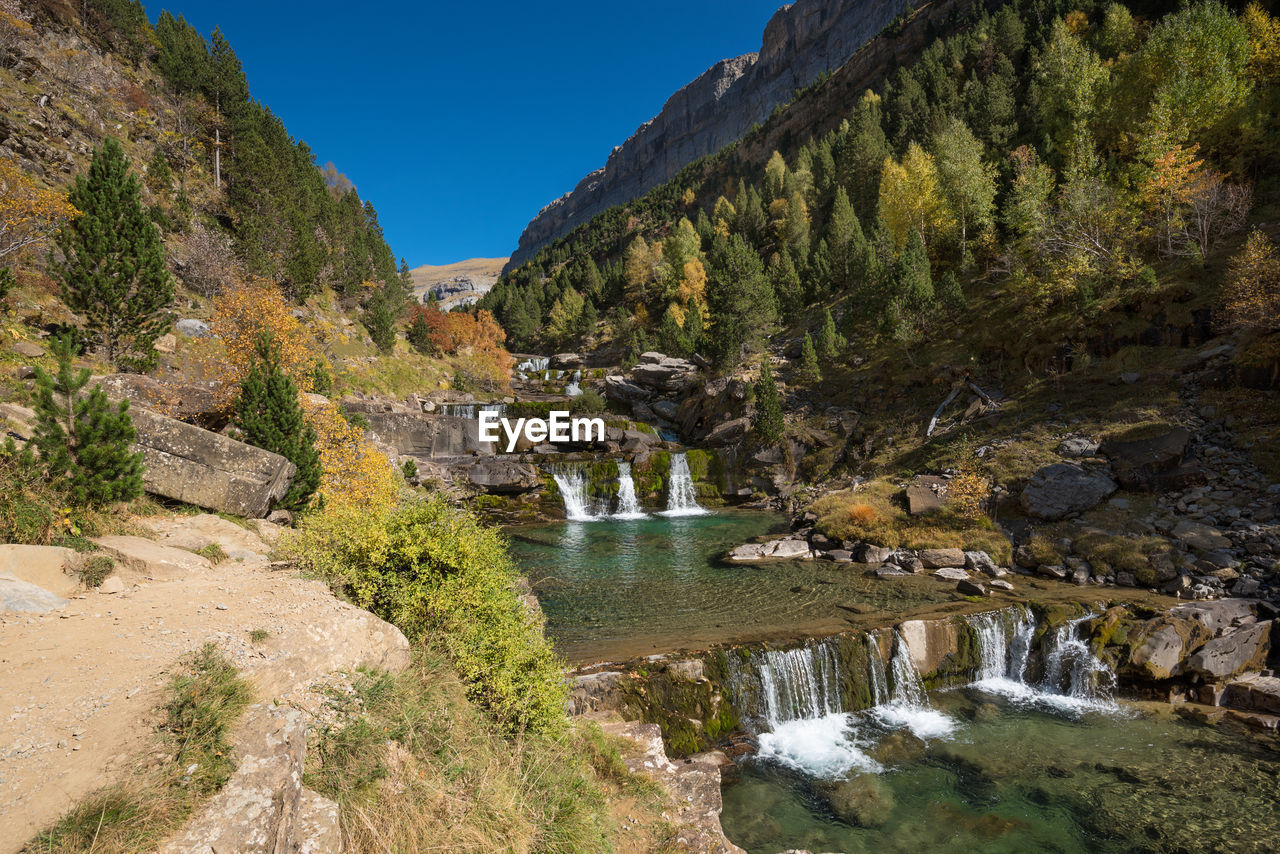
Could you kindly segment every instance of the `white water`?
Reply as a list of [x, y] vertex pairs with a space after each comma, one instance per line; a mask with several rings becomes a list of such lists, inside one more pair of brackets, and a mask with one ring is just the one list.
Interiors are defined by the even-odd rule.
[[890, 701], [875, 706], [870, 713], [885, 726], [896, 729], [905, 727], [918, 737], [924, 739], [945, 737], [953, 733], [958, 724], [950, 717], [931, 707], [923, 681], [911, 655], [908, 644], [900, 633], [895, 633], [895, 648], [890, 664], [893, 686]]
[[594, 521], [600, 518], [592, 507], [588, 491], [588, 481], [584, 471], [575, 469], [552, 471], [552, 476], [561, 494], [565, 508], [566, 518], [572, 521]]
[[704, 515], [710, 512], [698, 504], [696, 498], [696, 489], [691, 477], [686, 455], [682, 453], [670, 455], [668, 478], [668, 494], [667, 509], [659, 514], [666, 516], [687, 516]]
[[622, 520], [632, 520], [646, 518], [647, 516], [642, 509], [636, 493], [632, 472], [631, 465], [625, 462], [619, 462], [618, 501], [617, 510], [613, 513], [612, 518]]
[[581, 369], [574, 372], [569, 383], [564, 387], [564, 395], [571, 397], [581, 396], [582, 392], [580, 385], [582, 374]]
[[980, 659], [975, 688], [1004, 697], [1015, 703], [1075, 715], [1091, 711], [1114, 712], [1119, 709], [1113, 698], [1115, 675], [1078, 636], [1078, 625], [1097, 615], [1088, 614], [1060, 626], [1044, 647], [1045, 661], [1044, 676], [1037, 685], [1026, 682], [1026, 668], [1036, 624], [1033, 614], [1025, 609], [1012, 617], [1008, 611], [990, 612], [969, 617], [969, 621], [978, 635]]
[[873, 635], [868, 635], [868, 643], [870, 647], [869, 675], [871, 684], [873, 705], [878, 706], [889, 702], [887, 672], [879, 644]]

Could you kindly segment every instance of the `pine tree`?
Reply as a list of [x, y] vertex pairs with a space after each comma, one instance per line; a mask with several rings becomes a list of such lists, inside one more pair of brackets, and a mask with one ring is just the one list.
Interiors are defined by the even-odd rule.
[[421, 353], [428, 355], [438, 355], [430, 335], [431, 330], [426, 319], [426, 313], [421, 310], [414, 310], [406, 331], [406, 338], [410, 345]]
[[305, 506], [320, 484], [321, 468], [315, 431], [304, 419], [296, 385], [280, 367], [279, 346], [265, 336], [259, 341], [258, 356], [242, 383], [235, 409], [234, 422], [241, 432], [245, 443], [282, 455], [295, 465], [297, 470], [289, 491], [280, 502], [280, 506], [289, 509]]
[[172, 321], [165, 309], [173, 300], [173, 287], [165, 262], [161, 237], [141, 202], [138, 179], [131, 171], [119, 142], [109, 137], [101, 149], [96, 150], [87, 176], [78, 177], [68, 199], [82, 214], [59, 232], [57, 244], [65, 259], [52, 267], [62, 284], [63, 298], [70, 309], [86, 318], [86, 331], [104, 347], [108, 359], [118, 366], [139, 369], [154, 363], [153, 343]]
[[780, 310], [784, 318], [794, 317], [804, 306], [804, 296], [801, 283], [789, 253], [774, 253], [770, 260], [768, 273], [778, 301]]
[[56, 376], [51, 376], [41, 368], [36, 367], [36, 401], [37, 423], [33, 440], [48, 478], [65, 492], [69, 503], [75, 506], [101, 506], [114, 501], [129, 501], [142, 493], [143, 456], [130, 450], [137, 435], [129, 415], [127, 399], [113, 408], [98, 384], [87, 394], [81, 393], [89, 381], [90, 369], [73, 370], [72, 361], [77, 349], [68, 336], [54, 341], [52, 351], [59, 364]]
[[396, 335], [396, 324], [403, 306], [403, 300], [398, 282], [392, 285], [381, 285], [370, 299], [362, 317], [362, 322], [379, 351], [385, 354], [390, 353], [394, 346]]
[[800, 382], [807, 384], [815, 384], [821, 381], [822, 377], [814, 344], [810, 334], [806, 331], [802, 345], [800, 362], [797, 372], [797, 376]]
[[755, 384], [755, 411], [752, 421], [752, 429], [765, 444], [772, 445], [781, 440], [785, 429], [785, 425], [778, 393], [767, 356], [761, 362], [760, 376]]
[[829, 308], [824, 311], [823, 322], [818, 334], [817, 343], [817, 355], [825, 362], [833, 362], [838, 356], [840, 351], [846, 344], [845, 340], [837, 333], [835, 321]]

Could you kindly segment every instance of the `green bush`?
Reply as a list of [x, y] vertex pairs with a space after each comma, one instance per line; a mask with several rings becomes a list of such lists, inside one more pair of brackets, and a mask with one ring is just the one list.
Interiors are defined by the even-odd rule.
[[282, 546], [302, 567], [343, 588], [353, 600], [400, 627], [415, 642], [433, 637], [447, 652], [468, 688], [468, 695], [488, 710], [505, 731], [559, 732], [564, 729], [567, 689], [561, 674], [562, 666], [533, 616], [523, 606], [515, 590], [518, 575], [508, 555], [504, 539], [497, 531], [481, 526], [472, 514], [452, 506], [440, 495], [407, 499], [384, 514], [371, 514], [363, 509], [337, 507], [303, 518], [297, 533]]

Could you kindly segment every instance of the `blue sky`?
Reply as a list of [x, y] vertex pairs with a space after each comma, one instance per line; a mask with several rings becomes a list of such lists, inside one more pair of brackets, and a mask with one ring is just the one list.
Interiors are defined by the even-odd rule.
[[143, 0], [153, 21], [163, 7], [183, 16], [206, 35], [219, 26], [244, 64], [253, 95], [279, 114], [293, 135], [309, 143], [320, 165], [332, 160], [377, 208], [392, 250], [415, 266], [510, 254], [524, 225], [544, 204], [572, 188], [585, 173], [604, 164], [610, 149], [658, 111], [669, 95], [721, 58], [758, 50], [763, 29], [780, 0], [648, 0], [640, 3], [588, 2], [365, 2], [273, 2], [269, 0]]

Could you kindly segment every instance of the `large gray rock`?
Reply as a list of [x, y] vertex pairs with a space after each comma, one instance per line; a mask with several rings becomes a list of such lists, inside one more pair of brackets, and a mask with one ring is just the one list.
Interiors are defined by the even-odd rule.
[[1192, 436], [1186, 428], [1178, 426], [1169, 426], [1145, 437], [1123, 441], [1112, 438], [1103, 439], [1098, 452], [1109, 459], [1121, 485], [1130, 490], [1155, 490], [1162, 487], [1162, 475], [1178, 469]]
[[1259, 674], [1250, 674], [1228, 684], [1221, 698], [1221, 705], [1249, 711], [1256, 711], [1280, 716], [1280, 677], [1266, 677]]
[[720, 423], [715, 426], [705, 438], [704, 443], [712, 447], [719, 447], [737, 443], [745, 437], [750, 428], [750, 418], [743, 417]]
[[686, 360], [669, 357], [662, 357], [659, 361], [640, 362], [631, 371], [632, 380], [637, 384], [665, 393], [683, 391], [690, 387], [696, 378], [697, 367]]
[[7, 574], [0, 574], [0, 612], [17, 612], [40, 613], [61, 608], [67, 604], [67, 600], [40, 587]]
[[1117, 490], [1117, 484], [1103, 472], [1088, 469], [1072, 463], [1057, 463], [1042, 468], [1035, 473], [1022, 492], [1021, 505], [1028, 515], [1048, 521], [1056, 521], [1074, 513], [1081, 512], [1096, 506]]
[[60, 547], [13, 544], [1, 544], [0, 549], [0, 577], [7, 577], [34, 585], [58, 597], [66, 597], [77, 591], [81, 585], [77, 575], [82, 563], [82, 557], [72, 550]]
[[365, 415], [370, 424], [370, 430], [377, 439], [394, 449], [396, 453], [423, 459], [488, 455], [505, 449], [506, 433], [499, 429], [499, 443], [480, 441], [479, 418], [406, 412], [370, 412]]
[[610, 399], [628, 404], [640, 401], [646, 401], [652, 396], [651, 392], [619, 375], [610, 375], [605, 378], [605, 395]]
[[479, 460], [467, 468], [467, 478], [470, 483], [492, 494], [512, 494], [526, 492], [541, 485], [541, 477], [538, 469], [534, 466], [505, 459], [491, 458]]
[[220, 430], [230, 421], [233, 401], [222, 391], [222, 383], [217, 381], [190, 382], [167, 378], [159, 379], [139, 374], [112, 374], [96, 379], [110, 399], [128, 399], [134, 407], [160, 413], [209, 430]]
[[1188, 659], [1186, 669], [1209, 680], [1221, 680], [1230, 678], [1247, 670], [1262, 668], [1265, 664], [1270, 647], [1271, 622], [1267, 621], [1237, 627], [1207, 642]]
[[905, 494], [909, 514], [915, 516], [940, 510], [943, 506], [949, 481], [945, 478], [928, 475], [916, 475], [906, 487]]
[[130, 409], [137, 435], [137, 447], [144, 455], [144, 485], [147, 492], [212, 510], [251, 518], [265, 517], [275, 503], [285, 496], [296, 472], [295, 466], [284, 457], [144, 409]]
[[917, 553], [925, 568], [933, 569], [951, 567], [966, 567], [966, 553], [960, 548], [938, 548], [936, 549], [924, 549]]

